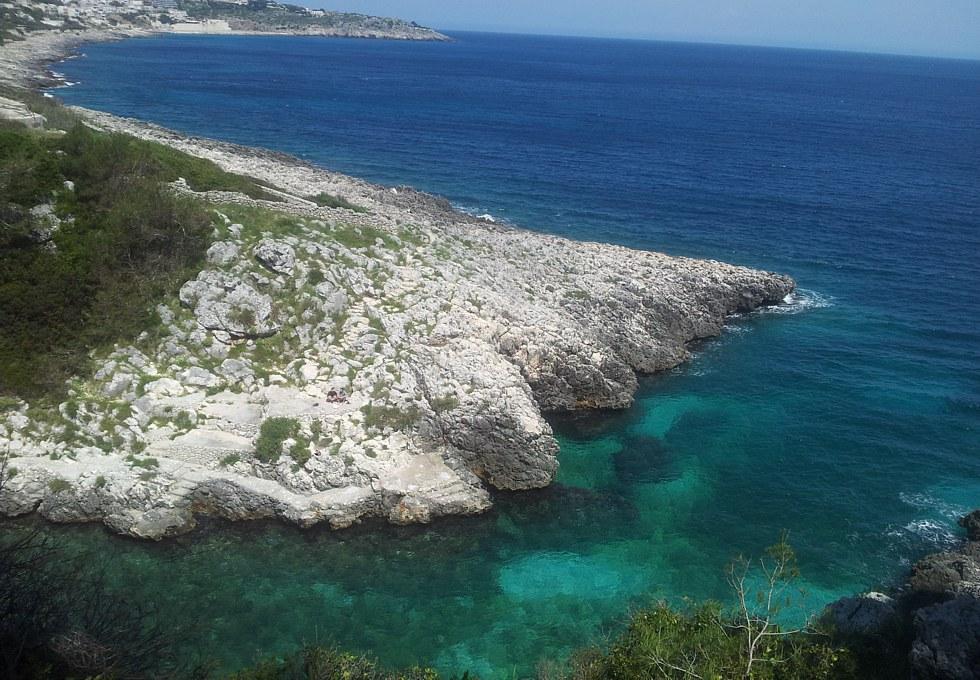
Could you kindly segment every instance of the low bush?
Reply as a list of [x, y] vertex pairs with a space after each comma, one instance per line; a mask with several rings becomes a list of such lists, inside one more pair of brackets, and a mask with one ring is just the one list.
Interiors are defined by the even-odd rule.
[[63, 492], [71, 489], [71, 483], [66, 480], [59, 478], [54, 478], [47, 483], [50, 491], [55, 494]]
[[278, 460], [282, 453], [283, 442], [288, 439], [297, 437], [299, 433], [299, 422], [292, 418], [280, 417], [265, 419], [261, 426], [255, 449], [255, 456], [262, 462], [270, 463]]
[[377, 405], [369, 404], [361, 408], [364, 415], [364, 424], [366, 428], [381, 430], [387, 428], [395, 430], [405, 430], [418, 420], [420, 413], [418, 408], [414, 406], [403, 408], [385, 405]]
[[322, 192], [314, 196], [308, 197], [320, 207], [337, 208], [347, 209], [359, 213], [368, 213], [367, 209], [361, 206], [355, 204], [343, 198], [324, 192]]

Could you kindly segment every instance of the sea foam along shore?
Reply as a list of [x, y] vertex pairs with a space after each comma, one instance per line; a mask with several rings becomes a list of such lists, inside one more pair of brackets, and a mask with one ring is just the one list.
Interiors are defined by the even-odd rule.
[[[119, 533], [154, 539], [191, 529], [197, 512], [235, 519], [279, 517], [305, 526], [325, 522], [336, 529], [373, 516], [395, 523], [427, 522], [441, 515], [479, 513], [491, 505], [490, 489], [531, 489], [551, 483], [558, 465], [558, 446], [543, 412], [630, 406], [639, 374], [665, 370], [688, 358], [687, 343], [720, 333], [727, 315], [781, 302], [795, 287], [790, 277], [741, 267], [573, 240], [498, 225], [455, 211], [447, 201], [406, 188], [387, 188], [312, 166], [282, 154], [178, 134], [140, 121], [76, 109], [88, 126], [158, 142], [262, 181], [279, 200], [271, 203], [228, 193], [197, 194], [181, 180], [172, 189], [212, 202], [216, 231], [204, 271], [181, 288], [178, 299], [159, 301], [160, 326], [152, 336], [98, 358], [95, 374], [76, 379], [54, 419], [34, 420], [26, 403], [0, 420], [0, 451], [9, 446], [18, 471], [0, 495], [0, 511], [11, 516], [35, 511], [54, 521], [101, 521]], [[19, 62], [20, 83], [44, 81], [30, 71], [85, 36], [36, 42], [45, 48], [5, 58]], [[264, 423], [286, 417], [291, 430], [271, 459], [256, 456], [255, 441]], [[62, 441], [67, 428], [93, 440], [107, 434], [117, 443], [112, 450]], [[323, 207], [311, 196], [338, 196], [347, 207]]]

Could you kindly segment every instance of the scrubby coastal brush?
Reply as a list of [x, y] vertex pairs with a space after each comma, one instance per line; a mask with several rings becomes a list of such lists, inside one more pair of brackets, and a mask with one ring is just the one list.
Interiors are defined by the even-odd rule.
[[182, 176], [194, 189], [236, 191], [256, 197], [271, 198], [256, 182], [221, 171], [211, 163], [153, 143], [121, 135], [98, 134], [79, 122], [61, 137], [7, 126], [0, 130], [0, 254], [4, 264], [0, 274], [0, 393], [30, 398], [63, 396], [66, 379], [82, 371], [92, 351], [135, 336], [154, 325], [152, 303], [170, 294], [202, 265], [211, 230], [211, 215], [196, 201], [176, 196], [164, 186]]

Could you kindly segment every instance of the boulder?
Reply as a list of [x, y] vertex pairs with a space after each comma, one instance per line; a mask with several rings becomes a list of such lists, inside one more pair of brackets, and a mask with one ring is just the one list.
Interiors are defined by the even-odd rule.
[[980, 677], [980, 600], [973, 596], [961, 595], [949, 601], [918, 609], [914, 617], [914, 640], [909, 657], [912, 680], [974, 680]]
[[180, 289], [179, 297], [182, 304], [193, 310], [199, 324], [206, 329], [225, 333], [232, 338], [246, 338], [267, 337], [275, 334], [280, 328], [273, 318], [272, 298], [268, 294], [261, 293], [244, 281], [223, 272], [208, 270], [200, 273], [197, 278], [184, 284]]
[[102, 391], [104, 395], [110, 398], [117, 398], [124, 394], [131, 386], [133, 382], [133, 375], [121, 372], [115, 373], [103, 387]]
[[980, 561], [973, 555], [956, 552], [944, 552], [929, 555], [914, 565], [909, 582], [911, 589], [918, 593], [939, 596], [966, 594], [980, 596]]
[[245, 362], [240, 359], [229, 358], [224, 360], [217, 370], [218, 373], [233, 382], [238, 383], [248, 380], [255, 376], [250, 366]]
[[161, 378], [148, 383], [144, 387], [144, 395], [152, 399], [160, 399], [170, 397], [182, 396], [186, 391], [181, 383], [171, 378]]
[[220, 266], [229, 264], [234, 261], [239, 255], [239, 248], [238, 244], [232, 241], [219, 241], [210, 246], [207, 252], [207, 262]]
[[959, 520], [959, 525], [966, 529], [968, 540], [977, 542], [980, 541], [980, 508], [966, 515]]
[[828, 606], [826, 614], [830, 622], [838, 633], [848, 636], [853, 635], [876, 636], [898, 622], [898, 614], [895, 601], [887, 595], [877, 592], [870, 592], [859, 596], [842, 598]]
[[273, 272], [286, 275], [291, 275], [295, 264], [295, 251], [291, 246], [283, 242], [270, 239], [264, 239], [255, 246], [253, 253], [258, 262]]
[[343, 312], [349, 306], [349, 300], [346, 292], [337, 288], [332, 284], [328, 282], [323, 282], [316, 285], [315, 290], [316, 295], [324, 300], [324, 311], [331, 316], [335, 316]]
[[192, 386], [209, 388], [217, 385], [221, 383], [221, 379], [205, 369], [198, 367], [190, 367], [180, 373], [179, 378], [181, 383]]

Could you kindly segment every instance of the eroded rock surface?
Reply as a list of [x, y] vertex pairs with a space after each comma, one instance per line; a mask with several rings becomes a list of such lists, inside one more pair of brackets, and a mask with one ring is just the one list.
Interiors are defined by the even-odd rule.
[[[267, 204], [230, 193], [198, 195], [213, 202], [215, 233], [204, 270], [156, 308], [160, 323], [133, 345], [99, 358], [100, 369], [71, 383], [69, 400], [43, 418], [25, 405], [0, 416], [0, 447], [9, 444], [17, 474], [5, 484], [0, 507], [7, 515], [35, 511], [56, 521], [100, 520], [121, 533], [153, 539], [190, 529], [198, 512], [232, 518], [279, 517], [305, 526], [321, 522], [339, 528], [372, 516], [398, 524], [429, 521], [442, 515], [477, 513], [491, 506], [490, 489], [520, 490], [547, 486], [558, 468], [558, 446], [543, 412], [630, 406], [638, 374], [668, 369], [689, 357], [688, 342], [720, 333], [727, 315], [781, 302], [795, 284], [787, 277], [741, 267], [570, 240], [496, 225], [455, 212], [445, 201], [406, 189], [389, 190], [302, 164], [276, 154], [177, 136], [160, 129], [87, 111], [90, 123], [167, 143], [267, 183], [284, 200]], [[315, 207], [306, 197], [326, 193], [337, 195], [367, 211]], [[284, 433], [271, 443], [259, 441], [265, 424]], [[186, 182], [176, 182], [174, 191], [189, 192]]]

